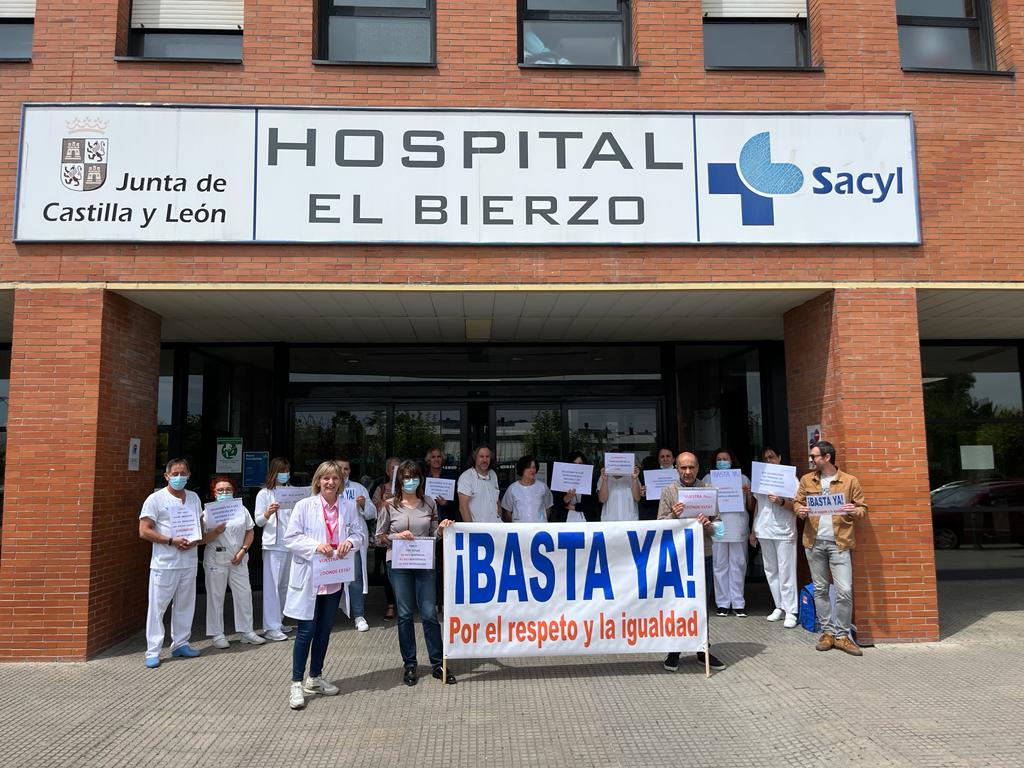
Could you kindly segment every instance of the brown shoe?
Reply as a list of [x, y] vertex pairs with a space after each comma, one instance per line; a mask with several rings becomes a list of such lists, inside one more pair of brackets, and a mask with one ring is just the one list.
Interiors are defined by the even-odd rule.
[[863, 653], [859, 646], [848, 637], [847, 636], [835, 638], [833, 643], [834, 647], [848, 654], [855, 656], [863, 656]]
[[837, 643], [837, 642], [833, 634], [825, 632], [821, 636], [815, 647], [819, 651], [827, 651], [833, 648]]

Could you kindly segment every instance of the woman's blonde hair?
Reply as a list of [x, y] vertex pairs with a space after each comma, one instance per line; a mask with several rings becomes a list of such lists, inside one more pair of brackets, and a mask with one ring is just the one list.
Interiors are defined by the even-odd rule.
[[325, 476], [333, 473], [340, 477], [341, 473], [338, 465], [334, 460], [329, 460], [321, 463], [317, 468], [312, 478], [311, 485], [311, 495], [316, 495], [320, 493], [320, 480]]

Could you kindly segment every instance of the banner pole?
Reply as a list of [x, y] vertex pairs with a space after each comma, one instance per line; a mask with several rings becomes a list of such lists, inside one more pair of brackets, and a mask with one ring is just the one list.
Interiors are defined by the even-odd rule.
[[[444, 552], [444, 540], [447, 534], [447, 527], [442, 529], [442, 547], [441, 558], [442, 580], [442, 594], [447, 594], [445, 584], [446, 574]], [[447, 655], [445, 649], [445, 645], [443, 641], [444, 634], [442, 636], [442, 683], [446, 685], [447, 679]], [[443, 621], [449, 621], [446, 611], [442, 615]], [[445, 633], [446, 630], [442, 626], [442, 632]]]

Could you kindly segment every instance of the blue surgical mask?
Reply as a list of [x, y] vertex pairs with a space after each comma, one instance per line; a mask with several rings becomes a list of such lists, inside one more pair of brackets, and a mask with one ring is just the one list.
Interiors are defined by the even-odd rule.
[[233, 493], [229, 491], [224, 492], [218, 492], [216, 495], [216, 501], [225, 501], [233, 499]]
[[169, 478], [169, 484], [173, 490], [178, 491], [182, 490], [186, 487], [189, 477], [177, 475]]
[[713, 527], [712, 538], [716, 540], [720, 540], [724, 536], [726, 528], [724, 521], [718, 520], [713, 522]]
[[402, 480], [402, 486], [404, 491], [410, 493], [415, 492], [418, 488], [420, 484], [420, 480], [417, 478], [410, 478]]
[[731, 468], [731, 460], [716, 460], [716, 469], [721, 470], [726, 470]]
[[277, 483], [282, 485], [288, 483], [290, 479], [290, 472], [279, 472], [276, 476]]

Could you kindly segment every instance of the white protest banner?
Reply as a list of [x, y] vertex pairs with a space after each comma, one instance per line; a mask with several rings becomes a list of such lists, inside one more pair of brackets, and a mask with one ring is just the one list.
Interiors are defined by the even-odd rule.
[[691, 488], [678, 487], [678, 501], [685, 505], [682, 518], [696, 518], [700, 513], [710, 518], [718, 515], [718, 490], [714, 488], [699, 487]]
[[606, 453], [604, 456], [604, 468], [607, 475], [616, 476], [631, 476], [636, 462], [634, 454], [630, 453]]
[[846, 503], [845, 494], [842, 493], [832, 494], [808, 495], [805, 499], [805, 504], [809, 507], [808, 515], [815, 516], [841, 514], [841, 509]]
[[309, 488], [303, 487], [279, 486], [273, 489], [274, 498], [282, 509], [290, 509], [301, 500], [310, 496]]
[[434, 568], [435, 539], [431, 537], [410, 539], [392, 539], [392, 568], [411, 569], [424, 569], [428, 570]]
[[204, 511], [205, 527], [208, 529], [214, 528], [221, 524], [229, 524], [243, 518], [243, 506], [242, 499], [238, 498], [225, 501], [221, 501], [205, 504]]
[[745, 512], [744, 497], [742, 486], [743, 479], [741, 470], [736, 469], [718, 470], [710, 470], [710, 483], [718, 489], [718, 512], [723, 513], [740, 513]]
[[452, 479], [427, 477], [425, 481], [424, 494], [430, 498], [435, 498], [439, 497], [449, 501], [453, 501], [455, 496], [456, 484], [456, 480]]
[[660, 469], [656, 470], [643, 470], [643, 479], [646, 490], [645, 498], [652, 501], [656, 501], [660, 500], [661, 493], [664, 488], [673, 484], [678, 478], [678, 472], [674, 469]]
[[579, 496], [592, 494], [593, 482], [593, 465], [559, 462], [554, 462], [550, 490], [555, 491], [567, 492], [574, 489]]
[[766, 495], [773, 495], [789, 499], [794, 498], [798, 487], [798, 483], [795, 466], [757, 462], [752, 462], [752, 468], [751, 487], [753, 492]]
[[354, 580], [354, 563], [353, 551], [341, 558], [316, 554], [311, 561], [311, 582], [313, 587], [331, 584], [347, 583]]
[[177, 538], [183, 538], [190, 542], [201, 540], [202, 536], [200, 529], [199, 520], [193, 508], [187, 504], [175, 504], [171, 508], [171, 517], [172, 537]]
[[707, 617], [703, 562], [703, 532], [697, 522], [677, 520], [564, 525], [524, 524], [513, 527], [501, 524], [454, 524], [444, 536], [445, 575], [443, 636], [446, 658], [466, 658], [603, 653], [644, 653], [704, 650], [707, 646]]

